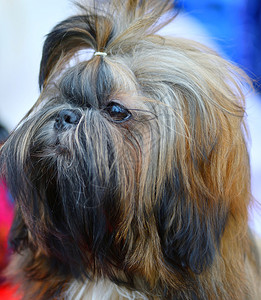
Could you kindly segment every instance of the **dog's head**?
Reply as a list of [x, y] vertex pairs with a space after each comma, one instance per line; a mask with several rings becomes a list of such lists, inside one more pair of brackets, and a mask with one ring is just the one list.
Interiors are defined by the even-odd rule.
[[[36, 104], [12, 134], [1, 150], [1, 165], [12, 194], [18, 204], [10, 240], [15, 252], [29, 248], [33, 258], [26, 268], [32, 272], [36, 279], [39, 266], [38, 257], [44, 258], [47, 276], [56, 272], [70, 276], [107, 276], [117, 282], [127, 282], [134, 285], [135, 278], [142, 278], [152, 286], [157, 281], [177, 283], [187, 274], [200, 273], [211, 266], [216, 256], [220, 255], [221, 240], [225, 230], [231, 235], [245, 229], [249, 191], [248, 158], [244, 139], [243, 100], [237, 69], [203, 46], [191, 41], [178, 38], [163, 38], [155, 34], [162, 24], [159, 20], [171, 8], [170, 1], [111, 1], [110, 5], [100, 4], [104, 9], [89, 9], [58, 24], [47, 37], [44, 45], [39, 79], [41, 94]], [[84, 50], [93, 51], [93, 55], [84, 58]]]

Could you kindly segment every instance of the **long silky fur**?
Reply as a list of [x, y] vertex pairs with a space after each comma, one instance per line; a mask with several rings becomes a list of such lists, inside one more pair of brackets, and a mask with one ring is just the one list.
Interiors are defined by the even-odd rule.
[[[174, 18], [172, 1], [144, 0], [111, 0], [80, 4], [80, 13], [58, 24], [47, 36], [43, 49], [39, 80], [41, 95], [36, 103], [2, 147], [0, 160], [1, 170], [16, 201], [16, 212], [10, 236], [10, 244], [14, 251], [7, 273], [10, 280], [19, 285], [24, 299], [155, 299], [196, 300], [219, 299], [225, 300], [260, 299], [259, 283], [260, 279], [259, 255], [248, 227], [248, 208], [251, 202], [249, 160], [246, 144], [246, 131], [243, 86], [249, 81], [241, 70], [219, 57], [215, 52], [198, 43], [180, 38], [162, 38], [156, 32]], [[105, 110], [111, 100], [121, 102], [133, 115], [127, 122], [115, 123]], [[79, 123], [67, 130], [58, 131], [53, 128], [58, 114], [65, 109], [73, 110], [79, 117]], [[79, 53], [87, 49], [107, 53], [107, 56], [95, 56], [79, 60]]]

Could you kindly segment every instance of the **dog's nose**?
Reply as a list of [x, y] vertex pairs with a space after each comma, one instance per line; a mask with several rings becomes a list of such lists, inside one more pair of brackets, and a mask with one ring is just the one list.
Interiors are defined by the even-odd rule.
[[73, 126], [78, 124], [81, 116], [80, 117], [80, 113], [74, 110], [65, 109], [61, 111], [60, 111], [55, 120], [54, 127], [55, 129], [60, 130], [65, 130], [69, 129]]

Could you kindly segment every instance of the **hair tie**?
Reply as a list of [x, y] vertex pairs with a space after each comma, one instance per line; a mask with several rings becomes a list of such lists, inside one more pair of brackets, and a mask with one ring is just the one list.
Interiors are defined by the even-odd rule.
[[96, 52], [95, 51], [94, 56], [103, 56], [103, 57], [107, 56], [107, 53], [105, 52]]

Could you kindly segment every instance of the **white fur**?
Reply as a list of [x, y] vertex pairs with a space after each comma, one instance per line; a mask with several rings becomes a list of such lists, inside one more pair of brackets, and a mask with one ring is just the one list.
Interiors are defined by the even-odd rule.
[[74, 281], [69, 283], [69, 287], [61, 299], [72, 300], [130, 300], [149, 300], [146, 296], [136, 291], [133, 291], [122, 288], [111, 282], [107, 280], [99, 280], [98, 282], [94, 282], [88, 281], [84, 283], [79, 281]]

